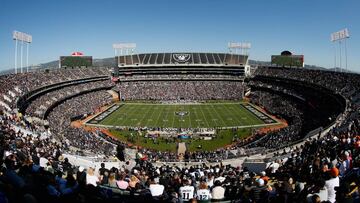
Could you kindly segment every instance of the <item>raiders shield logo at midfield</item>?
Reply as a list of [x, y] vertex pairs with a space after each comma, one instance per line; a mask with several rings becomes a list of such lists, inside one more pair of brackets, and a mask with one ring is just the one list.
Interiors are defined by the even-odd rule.
[[178, 62], [183, 63], [189, 61], [189, 60], [191, 56], [190, 54], [172, 54], [174, 60]]
[[189, 113], [185, 111], [178, 111], [174, 113], [176, 114], [175, 115], [182, 117], [188, 115]]

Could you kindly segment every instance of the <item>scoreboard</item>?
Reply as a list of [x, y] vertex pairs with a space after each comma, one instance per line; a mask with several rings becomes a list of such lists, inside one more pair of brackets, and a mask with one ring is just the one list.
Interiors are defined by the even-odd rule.
[[93, 63], [92, 56], [60, 56], [60, 66], [63, 67], [88, 67], [92, 66], [92, 61]]
[[280, 66], [300, 67], [304, 67], [304, 55], [272, 55], [271, 58], [271, 64], [274, 64]]

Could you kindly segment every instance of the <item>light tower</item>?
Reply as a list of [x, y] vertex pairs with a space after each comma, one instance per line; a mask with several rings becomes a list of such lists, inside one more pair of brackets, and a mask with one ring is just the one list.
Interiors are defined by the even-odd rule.
[[229, 42], [228, 44], [229, 52], [232, 53], [238, 54], [238, 51], [240, 51], [240, 54], [245, 55], [249, 55], [249, 50], [251, 47], [251, 43], [247, 42], [240, 42], [242, 43], [236, 42]]
[[18, 57], [17, 59], [18, 53], [18, 40], [21, 44], [20, 45], [20, 63], [21, 73], [23, 73], [23, 50], [24, 42], [26, 45], [26, 64], [27, 70], [28, 72], [29, 62], [29, 58], [28, 60], [29, 54], [29, 46], [31, 42], [32, 44], [32, 36], [28, 34], [21, 32], [17, 31], [13, 31], [13, 40], [15, 40], [15, 65], [15, 73], [16, 75], [18, 66], [17, 68]]
[[[124, 55], [122, 54], [129, 55], [129, 51], [131, 55], [134, 54], [135, 49], [136, 47], [136, 43], [116, 43], [112, 45], [115, 52], [115, 56], [117, 60], [117, 62], [118, 66], [120, 62], [120, 56]], [[120, 50], [120, 54], [119, 56], [119, 52]]]
[[347, 28], [346, 28], [339, 31], [332, 33], [331, 34], [331, 42], [334, 42], [334, 62], [334, 67], [336, 71], [337, 61], [337, 56], [336, 51], [337, 53], [336, 45], [335, 43], [338, 42], [339, 48], [339, 68], [342, 69], [342, 42], [344, 42], [345, 61], [345, 68], [347, 71], [347, 47], [346, 43], [348, 38], [350, 37], [349, 32]]

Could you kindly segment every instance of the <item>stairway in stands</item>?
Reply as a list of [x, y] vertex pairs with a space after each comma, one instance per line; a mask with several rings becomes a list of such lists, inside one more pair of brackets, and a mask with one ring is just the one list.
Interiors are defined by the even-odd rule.
[[186, 151], [186, 146], [185, 142], [180, 142], [182, 143], [178, 143], [177, 149], [177, 153], [179, 157], [180, 160], [182, 160]]

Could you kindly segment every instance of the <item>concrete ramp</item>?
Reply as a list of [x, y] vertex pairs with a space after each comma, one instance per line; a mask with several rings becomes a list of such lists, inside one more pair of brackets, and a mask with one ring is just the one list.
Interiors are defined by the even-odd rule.
[[184, 155], [186, 151], [186, 146], [185, 142], [180, 142], [182, 143], [178, 143], [178, 147], [177, 152], [178, 155], [183, 154]]

